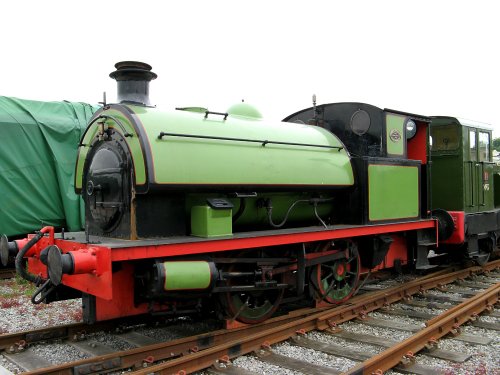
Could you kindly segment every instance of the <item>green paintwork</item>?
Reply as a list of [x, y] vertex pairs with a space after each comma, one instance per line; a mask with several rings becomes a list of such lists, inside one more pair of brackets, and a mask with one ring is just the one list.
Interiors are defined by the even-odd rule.
[[151, 108], [132, 106], [147, 134], [146, 147], [150, 147], [153, 160], [153, 174], [149, 176], [150, 182], [158, 184], [205, 185], [215, 184], [219, 185], [258, 186], [274, 185], [351, 186], [354, 182], [350, 158], [345, 150], [270, 144], [263, 147], [261, 143], [255, 143], [166, 136], [162, 139], [157, 139], [160, 132], [232, 138], [238, 138], [335, 146], [343, 147], [338, 138], [326, 130], [315, 126], [275, 122], [269, 122], [229, 115], [226, 121], [219, 115], [209, 114], [206, 119], [204, 114], [184, 111], [164, 112]]
[[[275, 305], [278, 301], [272, 297], [279, 298], [280, 294], [276, 291], [272, 290], [271, 291], [257, 292], [258, 293], [256, 298], [260, 304], [256, 303], [252, 304], [247, 304], [245, 303], [251, 294], [251, 291], [247, 294], [240, 295], [240, 293], [234, 293], [229, 297], [233, 306], [233, 309], [240, 312], [238, 317], [247, 319], [248, 320], [258, 320], [270, 313], [270, 311], [274, 309]], [[266, 293], [268, 293], [269, 298], [266, 298]]]
[[463, 163], [458, 164], [459, 156], [444, 155], [433, 156], [431, 169], [432, 179], [431, 183], [432, 199], [431, 208], [442, 208], [448, 210], [464, 211], [464, 194], [469, 195], [469, 187], [462, 182], [464, 179], [464, 167]]
[[399, 115], [388, 113], [386, 113], [386, 139], [387, 151], [388, 155], [395, 156], [404, 156], [405, 146], [405, 125], [406, 116]]
[[467, 193], [469, 188], [464, 180], [464, 171], [462, 139], [462, 129], [459, 123], [434, 119], [432, 121], [430, 133], [432, 141], [431, 152], [431, 185], [432, 197], [431, 208], [440, 208], [448, 210], [464, 211], [464, 197]]
[[499, 209], [500, 205], [500, 169], [497, 165], [493, 178], [494, 186], [494, 206]]
[[209, 109], [202, 107], [185, 107], [181, 108], [176, 108], [179, 110], [180, 110], [197, 113], [204, 113]]
[[[324, 298], [328, 298], [333, 301], [340, 301], [344, 299], [348, 294], [352, 292], [352, 287], [347, 282], [340, 288], [341, 281], [345, 278], [337, 274], [337, 264], [332, 265], [321, 265], [324, 269], [323, 271], [326, 276], [320, 280], [321, 284], [321, 290], [327, 292]], [[327, 270], [327, 272], [324, 271]]]
[[257, 119], [261, 119], [262, 115], [256, 108], [252, 106], [247, 103], [241, 102], [243, 103], [238, 103], [230, 107], [227, 111], [230, 115], [243, 117], [251, 119], [252, 118]]
[[407, 218], [414, 218], [419, 216], [419, 172], [418, 167], [408, 166], [386, 165], [379, 165], [373, 164], [368, 166], [369, 202], [369, 220], [374, 221]]
[[[204, 194], [191, 194], [186, 197], [186, 209], [187, 217], [191, 217], [191, 234], [200, 237], [211, 237], [231, 235], [233, 231], [239, 230], [243, 227], [269, 226], [268, 214], [266, 208], [259, 204], [263, 199], [270, 199], [273, 206], [272, 219], [275, 224], [282, 223], [289, 209], [295, 202], [299, 201], [288, 214], [286, 224], [297, 223], [315, 223], [321, 225], [315, 217], [314, 206], [307, 201], [319, 196], [307, 193], [260, 193], [258, 198], [245, 198], [245, 210], [233, 224], [231, 219], [240, 208], [241, 200], [236, 198], [228, 199], [226, 195]], [[221, 198], [226, 199], [232, 203], [234, 207], [232, 210], [215, 210], [206, 206], [206, 198]], [[317, 206], [317, 214], [327, 222], [334, 209], [335, 201], [328, 201]], [[329, 199], [329, 195], [323, 194], [320, 198]]]
[[191, 209], [191, 234], [195, 236], [204, 237], [215, 237], [232, 235], [232, 209], [214, 209], [208, 206], [193, 206]]
[[[135, 185], [144, 185], [146, 182], [146, 174], [145, 163], [138, 135], [130, 121], [123, 115], [123, 113], [113, 108], [111, 108], [95, 114], [97, 115], [106, 115], [117, 119], [128, 133], [132, 134], [132, 137], [124, 137], [124, 138], [132, 156], [132, 160], [134, 167]], [[75, 180], [75, 189], [82, 189], [82, 178], [85, 159], [90, 148], [87, 146], [98, 136], [99, 126], [99, 121], [91, 125], [81, 143], [86, 145], [79, 148], [77, 162]], [[123, 135], [123, 129], [115, 124], [113, 120], [109, 119], [104, 123], [109, 127], [111, 127], [117, 132]]]
[[[258, 197], [254, 198], [245, 198], [245, 209], [242, 214], [234, 223], [233, 231], [237, 230], [243, 226], [256, 225], [263, 225], [268, 226], [268, 217], [267, 210], [259, 204], [261, 199], [270, 199], [272, 203], [273, 209], [272, 218], [274, 223], [280, 223], [284, 218], [290, 206], [295, 202], [301, 200], [308, 200], [314, 197], [312, 193], [259, 193]], [[314, 206], [306, 202], [302, 202], [295, 205], [288, 215], [287, 224], [300, 222], [309, 223], [317, 221], [317, 225], [321, 224], [315, 219]], [[233, 205], [233, 215], [240, 209], [241, 199], [229, 199], [224, 195], [191, 194], [187, 196], [186, 205], [186, 213], [189, 215], [193, 206], [201, 206], [206, 205], [206, 198], [221, 198], [228, 199]], [[335, 205], [335, 200], [317, 205], [318, 214], [324, 221], [330, 216]], [[321, 198], [329, 199], [329, 194], [322, 194]]]
[[211, 273], [209, 263], [204, 261], [177, 261], [173, 262], [164, 262], [163, 265], [165, 272], [165, 280], [164, 289], [167, 291], [182, 290], [205, 289], [210, 286], [211, 278]]
[[[481, 160], [478, 147], [470, 147], [479, 144], [479, 132], [490, 134], [491, 140], [491, 130], [485, 128], [479, 124], [469, 122], [451, 117], [434, 117], [431, 124], [431, 134], [432, 140], [431, 157], [432, 161], [431, 172], [432, 208], [440, 208], [453, 211], [463, 211], [467, 213], [475, 213], [490, 210], [495, 207], [494, 197], [495, 191], [494, 176], [497, 170], [496, 164], [487, 160]], [[491, 147], [487, 159], [492, 160]]]

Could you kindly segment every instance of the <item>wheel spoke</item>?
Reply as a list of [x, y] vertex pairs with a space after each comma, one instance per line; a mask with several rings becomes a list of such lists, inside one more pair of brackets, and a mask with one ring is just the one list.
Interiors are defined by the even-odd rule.
[[[354, 243], [350, 242], [348, 249], [339, 251], [345, 251], [347, 257], [324, 264], [320, 264], [313, 269], [312, 275], [312, 279], [316, 280], [316, 284], [318, 289], [318, 298], [327, 302], [335, 304], [340, 303], [348, 299], [355, 292], [359, 279], [360, 265], [358, 252]], [[322, 251], [330, 249], [325, 246]]]
[[[268, 290], [256, 290], [245, 292], [228, 292], [220, 294], [220, 300], [226, 317], [232, 320], [236, 320], [248, 324], [253, 324], [261, 322], [272, 316], [279, 306], [281, 302], [284, 293], [284, 289], [270, 289]], [[242, 264], [233, 264], [228, 267], [228, 271], [242, 271], [247, 272], [254, 269], [251, 266]], [[242, 280], [242, 285], [247, 285], [254, 282], [250, 279], [248, 280]], [[279, 283], [281, 280], [279, 274], [276, 279]], [[239, 284], [232, 284], [230, 281], [229, 285], [237, 286]]]

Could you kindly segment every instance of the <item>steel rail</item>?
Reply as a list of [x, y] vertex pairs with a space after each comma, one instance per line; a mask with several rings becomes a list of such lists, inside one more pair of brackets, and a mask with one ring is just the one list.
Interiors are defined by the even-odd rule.
[[[89, 358], [77, 361], [35, 370], [25, 373], [30, 375], [55, 374], [62, 375], [66, 374], [70, 375], [81, 374], [100, 373], [106, 369], [115, 371], [121, 369], [142, 367], [147, 364], [152, 360], [156, 361], [174, 358], [192, 353], [204, 352], [213, 346], [217, 347], [229, 341], [240, 341], [246, 336], [262, 330], [281, 326], [296, 320], [297, 318], [310, 313], [316, 309], [303, 309], [294, 311], [287, 315], [273, 318], [259, 324], [228, 330], [224, 329], [213, 332], [188, 337], [114, 353]], [[232, 348], [233, 356], [242, 355], [238, 347]]]
[[[219, 360], [225, 361], [287, 339], [299, 332], [305, 332], [317, 329], [322, 330], [334, 327], [338, 324], [364, 315], [389, 303], [395, 302], [416, 293], [482, 272], [500, 267], [500, 260], [481, 267], [473, 267], [448, 274], [430, 275], [404, 284], [403, 285], [353, 297], [348, 304], [332, 308], [314, 309], [305, 309], [294, 311], [288, 315], [271, 319], [263, 323], [232, 330], [221, 330], [168, 342], [141, 347], [130, 350], [95, 357], [29, 372], [29, 374], [83, 374], [130, 368], [142, 368], [133, 373], [140, 374], [156, 374], [187, 373], [210, 367]], [[152, 361], [167, 360], [168, 361], [141, 369]]]
[[[286, 340], [296, 334], [322, 328], [321, 322], [330, 315], [327, 311], [326, 316], [322, 313], [295, 321], [279, 327], [257, 333], [244, 338], [244, 340], [227, 342], [222, 345], [213, 347], [197, 353], [182, 357], [144, 369], [138, 370], [135, 374], [147, 375], [148, 374], [155, 374], [188, 373], [206, 368], [221, 360], [232, 357], [231, 352], [236, 346], [239, 351], [246, 353], [269, 347], [272, 344]], [[401, 355], [399, 355], [396, 362], [389, 369], [400, 363]], [[371, 366], [369, 371], [362, 373], [373, 374]], [[492, 292], [498, 294], [498, 287]], [[455, 313], [450, 321], [454, 323]], [[341, 318], [334, 323], [345, 320]], [[351, 374], [362, 374], [355, 371]], [[432, 327], [438, 330], [442, 328], [439, 327]], [[429, 337], [426, 342], [430, 340]]]
[[233, 340], [228, 337], [221, 345], [215, 345], [207, 349], [198, 352], [185, 355], [181, 357], [136, 371], [135, 374], [157, 374], [188, 373], [200, 370], [211, 366], [215, 363], [267, 347], [272, 344], [286, 340], [296, 334], [318, 329], [323, 330], [334, 327], [338, 324], [366, 314], [366, 312], [375, 310], [381, 307], [389, 301], [394, 302], [412, 294], [434, 287], [455, 281], [456, 279], [468, 277], [484, 270], [488, 271], [500, 267], [500, 261], [490, 263], [482, 267], [472, 267], [468, 269], [454, 272], [449, 275], [442, 275], [435, 277], [428, 277], [408, 283], [403, 286], [377, 292], [351, 300], [349, 305], [319, 312], [290, 322], [286, 322], [282, 325], [267, 329], [263, 327], [254, 333], [242, 331], [245, 335]]
[[346, 375], [355, 375], [380, 373], [388, 370], [400, 364], [412, 360], [414, 354], [432, 344], [438, 339], [453, 331], [457, 331], [458, 327], [471, 320], [475, 320], [476, 315], [486, 309], [490, 309], [500, 299], [500, 283], [497, 283], [486, 290], [468, 299], [462, 303], [434, 318], [427, 322], [427, 327], [402, 342], [371, 358], [345, 372]]
[[125, 327], [136, 326], [144, 323], [145, 315], [131, 318], [122, 318], [94, 323], [95, 324], [75, 323], [67, 324], [12, 333], [0, 334], [0, 351], [5, 350], [12, 353], [21, 351], [29, 345], [42, 341], [61, 339], [67, 339], [75, 341], [79, 340], [87, 334], [100, 331], [109, 331], [119, 329]]
[[496, 260], [481, 267], [477, 266], [444, 274], [434, 277], [427, 277], [411, 281], [399, 286], [375, 292], [368, 295], [359, 303], [351, 303], [344, 307], [333, 309], [321, 315], [318, 319], [318, 329], [326, 329], [334, 323], [339, 324], [359, 317], [363, 318], [367, 313], [388, 305], [403, 299], [411, 299], [413, 295], [420, 293], [425, 293], [426, 290], [441, 286], [483, 272], [488, 272], [495, 269], [500, 268], [500, 260]]
[[[79, 340], [82, 335], [89, 333], [106, 330], [110, 330], [114, 329], [118, 326], [128, 326], [139, 325], [143, 320], [145, 316], [140, 316], [134, 319], [129, 318], [100, 322], [94, 324], [88, 325], [84, 323], [74, 323], [11, 333], [0, 334], [0, 351], [5, 350], [12, 352], [22, 351], [27, 345], [34, 344], [38, 342], [57, 339], [66, 340]], [[324, 307], [318, 310], [313, 308], [308, 310], [306, 309], [298, 310], [301, 314], [306, 315], [314, 313], [329, 308]], [[451, 268], [439, 271], [421, 278], [422, 279], [449, 272]], [[356, 302], [362, 296], [357, 296], [350, 300]]]

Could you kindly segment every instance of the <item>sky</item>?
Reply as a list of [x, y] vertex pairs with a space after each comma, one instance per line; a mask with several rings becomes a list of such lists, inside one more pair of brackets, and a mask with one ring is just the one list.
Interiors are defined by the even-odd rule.
[[500, 67], [499, 48], [500, 24], [495, 1], [388, 1], [250, 0], [244, 1], [195, 0], [157, 1], [37, 1], [18, 0], [2, 2], [0, 16], [1, 48], [0, 57], [0, 95], [47, 101], [65, 100], [98, 103], [106, 90], [108, 103], [116, 99], [116, 83], [108, 76], [117, 61], [132, 60], [148, 62], [159, 76], [150, 86], [151, 102], [161, 108], [169, 109], [186, 106], [206, 107], [213, 111], [223, 111], [241, 100], [255, 105], [266, 119], [279, 121], [290, 114], [312, 105], [312, 95], [316, 94], [318, 104], [335, 102], [356, 101], [423, 115], [449, 115], [492, 124], [500, 137], [500, 114], [499, 107]]

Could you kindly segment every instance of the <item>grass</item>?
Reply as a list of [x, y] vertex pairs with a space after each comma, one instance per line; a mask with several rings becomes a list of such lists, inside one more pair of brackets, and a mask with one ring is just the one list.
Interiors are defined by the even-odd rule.
[[[74, 321], [78, 322], [82, 321], [82, 310], [78, 305], [68, 304], [32, 304], [29, 300], [37, 288], [34, 284], [17, 276], [10, 279], [4, 279], [0, 280], [0, 311], [3, 312], [0, 324], [0, 335], [16, 330], [27, 329], [30, 325], [37, 326], [41, 326], [54, 325]], [[9, 317], [13, 315], [25, 317], [25, 322], [18, 324], [9, 322]]]
[[24, 279], [17, 275], [14, 278], [3, 280], [0, 283], [11, 289], [11, 291], [2, 293], [1, 298], [0, 296], [0, 301], [6, 298], [13, 298], [23, 296], [31, 297], [37, 289], [36, 285]]
[[23, 295], [31, 297], [35, 292], [37, 288], [35, 284], [24, 279], [18, 275], [16, 274], [15, 278], [15, 282], [18, 287], [20, 292], [22, 292]]

